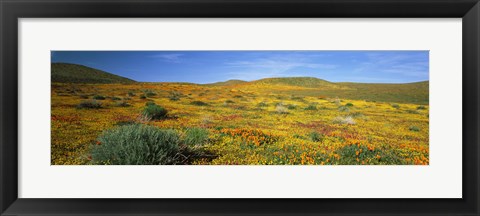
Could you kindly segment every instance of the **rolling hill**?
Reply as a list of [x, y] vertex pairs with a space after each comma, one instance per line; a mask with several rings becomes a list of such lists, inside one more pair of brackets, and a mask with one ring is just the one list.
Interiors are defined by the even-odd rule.
[[[276, 78], [266, 78], [252, 81], [234, 80], [230, 80], [208, 84], [182, 83], [170, 83], [176, 84], [199, 85], [209, 87], [222, 87], [243, 90], [250, 92], [258, 92], [298, 96], [305, 96], [339, 98], [385, 102], [425, 104], [429, 104], [429, 81], [410, 83], [397, 84], [383, 83], [364, 83], [342, 82], [333, 82], [313, 77], [278, 77]], [[136, 81], [100, 70], [76, 64], [60, 63], [51, 63], [51, 76], [52, 82], [67, 83], [92, 83], [105, 84], [114, 83], [133, 84], [137, 83]]]
[[218, 82], [207, 84], [205, 85], [219, 86], [223, 86], [236, 85], [240, 84], [247, 83], [247, 81], [232, 79], [233, 80], [229, 80], [222, 82]]
[[257, 84], [275, 85], [294, 86], [310, 88], [321, 88], [330, 87], [335, 88], [337, 85], [331, 82], [325, 80], [312, 77], [279, 77], [275, 78], [266, 78], [254, 81], [252, 81], [252, 83]]
[[397, 84], [383, 83], [362, 83], [340, 82], [332, 82], [312, 77], [285, 77], [283, 78], [269, 78], [248, 82], [240, 87], [250, 91], [267, 91], [276, 94], [283, 94], [299, 96], [331, 97], [359, 100], [366, 100], [384, 102], [413, 103], [418, 104], [429, 104], [429, 81]]
[[81, 65], [76, 64], [64, 63], [51, 63], [51, 79], [52, 83], [58, 82], [59, 83], [98, 83], [102, 84], [113, 83], [125, 83], [123, 84], [135, 83], [136, 81], [123, 77], [116, 75], [100, 70]]

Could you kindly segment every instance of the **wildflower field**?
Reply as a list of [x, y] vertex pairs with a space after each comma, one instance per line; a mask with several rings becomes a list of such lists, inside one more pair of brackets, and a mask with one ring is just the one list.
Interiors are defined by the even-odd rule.
[[[253, 82], [231, 81], [206, 85], [186, 83], [152, 83], [90, 84], [53, 82], [51, 88], [51, 165], [88, 164], [162, 164], [193, 165], [429, 165], [429, 125], [428, 82], [404, 84], [380, 84], [334, 83], [314, 78], [279, 78], [261, 80]], [[144, 140], [165, 143], [167, 147], [159, 149]], [[144, 144], [131, 147], [129, 142]], [[124, 140], [121, 136], [130, 136]]]

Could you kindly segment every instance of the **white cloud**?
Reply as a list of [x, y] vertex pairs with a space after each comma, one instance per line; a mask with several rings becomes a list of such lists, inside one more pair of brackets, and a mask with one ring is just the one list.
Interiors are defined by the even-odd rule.
[[230, 68], [230, 74], [236, 78], [240, 79], [251, 80], [259, 79], [269, 77], [301, 76], [305, 76], [305, 72], [299, 73], [292, 73], [290, 70], [297, 68], [319, 69], [324, 70], [329, 70], [337, 68], [339, 66], [332, 64], [314, 63], [312, 57], [322, 57], [320, 56], [304, 55], [295, 53], [290, 55], [284, 55], [272, 56], [268, 58], [261, 58], [253, 60], [242, 61], [238, 61], [226, 62], [225, 65]]
[[153, 55], [149, 57], [161, 59], [166, 62], [175, 63], [179, 63], [181, 62], [181, 58], [179, 58], [185, 54], [172, 53], [170, 54], [163, 54]]
[[361, 63], [359, 67], [353, 71], [357, 73], [366, 72], [380, 72], [385, 73], [396, 74], [413, 77], [425, 77], [425, 75], [428, 75], [428, 59], [424, 59], [424, 55], [400, 54], [396, 54], [394, 55], [386, 53], [367, 53], [367, 61]]

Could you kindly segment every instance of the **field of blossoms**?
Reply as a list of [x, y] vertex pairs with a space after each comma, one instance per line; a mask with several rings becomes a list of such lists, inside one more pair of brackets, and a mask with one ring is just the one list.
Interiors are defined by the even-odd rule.
[[[325, 94], [308, 87], [295, 85], [284, 86], [274, 83], [260, 83], [255, 84], [235, 83], [228, 85], [202, 85], [179, 83], [90, 84], [53, 83], [51, 94], [51, 165], [92, 164], [91, 148], [103, 143], [98, 139], [104, 131], [124, 125], [143, 124], [165, 129], [170, 129], [184, 137], [193, 130], [199, 130], [203, 137], [201, 146], [193, 144], [189, 150], [190, 154], [179, 155], [185, 159], [175, 164], [210, 165], [429, 165], [429, 110], [428, 103], [418, 102], [386, 97], [379, 100], [367, 96], [335, 95], [335, 86], [330, 86]], [[156, 119], [147, 119], [141, 114], [149, 103], [158, 105], [165, 109], [167, 113], [164, 117]], [[196, 142], [182, 139], [181, 143], [186, 142]]]

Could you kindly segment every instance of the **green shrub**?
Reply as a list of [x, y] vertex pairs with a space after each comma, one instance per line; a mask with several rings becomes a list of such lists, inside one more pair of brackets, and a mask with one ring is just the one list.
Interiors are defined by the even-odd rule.
[[355, 106], [351, 103], [348, 103], [344, 106], [348, 107], [352, 107]]
[[286, 107], [290, 110], [292, 110], [296, 109], [297, 106], [292, 104], [290, 104]]
[[120, 107], [127, 107], [132, 106], [130, 104], [125, 101], [120, 101], [116, 103], [115, 102], [115, 106]]
[[424, 110], [427, 108], [425, 106], [421, 105], [422, 106], [417, 106], [417, 108], [415, 109], [420, 110]]
[[420, 113], [416, 110], [406, 110], [407, 113], [414, 114], [418, 114]]
[[310, 140], [314, 142], [320, 142], [322, 141], [324, 137], [323, 134], [316, 132], [311, 132], [309, 135]]
[[152, 120], [158, 119], [162, 119], [166, 117], [168, 112], [166, 109], [158, 105], [154, 104], [155, 105], [150, 105], [145, 107], [143, 111], [143, 115], [151, 119]]
[[186, 144], [190, 146], [201, 146], [205, 144], [208, 140], [209, 133], [208, 130], [201, 128], [190, 128], [186, 130], [185, 134], [185, 138], [184, 140], [185, 144]]
[[132, 165], [158, 165], [175, 164], [177, 161], [176, 156], [179, 152], [179, 143], [180, 139], [178, 134], [172, 130], [160, 129], [156, 127], [152, 126], [137, 124], [120, 126], [104, 132], [98, 137], [96, 144], [92, 146], [90, 153], [91, 153], [92, 162], [95, 164]]
[[416, 132], [420, 131], [420, 128], [416, 126], [410, 126], [409, 129], [411, 131], [415, 131]]
[[101, 95], [95, 95], [94, 94], [93, 99], [98, 100], [105, 100], [105, 97]]
[[95, 100], [85, 100], [87, 101], [82, 101], [81, 103], [77, 105], [77, 108], [82, 109], [98, 109], [102, 107], [101, 103]]
[[146, 99], [147, 97], [143, 94], [138, 97], [141, 99]]
[[310, 104], [310, 105], [304, 108], [304, 110], [317, 110], [317, 109], [316, 105], [312, 104]]
[[144, 93], [146, 94], [143, 94], [147, 97], [152, 97], [157, 95], [158, 94], [151, 90], [145, 90]]
[[171, 94], [167, 97], [172, 101], [176, 101], [180, 100], [180, 99], [182, 96], [183, 95], [179, 92], [174, 91], [169, 93]]
[[348, 112], [351, 110], [346, 106], [341, 106], [337, 109], [341, 112]]
[[208, 106], [208, 103], [206, 103], [202, 101], [192, 101], [191, 103], [192, 105], [201, 106]]
[[86, 95], [83, 94], [78, 96], [83, 99], [88, 99], [89, 97], [90, 96]]
[[230, 100], [226, 100], [225, 103], [227, 104], [231, 104], [236, 103], [234, 101]]
[[400, 105], [396, 104], [391, 104], [392, 107], [396, 109], [399, 109], [400, 107]]
[[304, 137], [298, 134], [294, 134], [293, 137], [299, 139], [304, 139]]
[[110, 98], [113, 100], [121, 100], [121, 98], [119, 97], [114, 96]]
[[257, 107], [265, 107], [269, 105], [265, 102], [261, 102], [257, 104]]
[[136, 95], [133, 91], [130, 91], [126, 94], [131, 97], [132, 97]]

